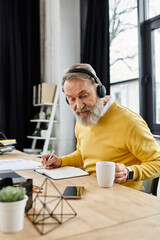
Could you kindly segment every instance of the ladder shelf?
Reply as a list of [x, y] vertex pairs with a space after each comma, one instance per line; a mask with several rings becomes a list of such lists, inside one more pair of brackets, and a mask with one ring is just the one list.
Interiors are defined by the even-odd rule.
[[[56, 91], [54, 101], [53, 103], [46, 103], [34, 104], [34, 107], [40, 107], [39, 115], [44, 111], [46, 107], [50, 107], [51, 109], [51, 114], [49, 119], [31, 119], [30, 122], [36, 123], [36, 125], [35, 129], [39, 129], [41, 125], [42, 124], [47, 123], [46, 136], [37, 136], [31, 135], [33, 136], [27, 136], [27, 138], [32, 139], [31, 149], [28, 149], [28, 152], [32, 152], [33, 149], [33, 155], [35, 155], [34, 151], [35, 153], [36, 151], [36, 145], [38, 140], [42, 140], [44, 141], [43, 148], [41, 152], [42, 153], [37, 153], [36, 156], [40, 156], [45, 154], [48, 152], [48, 148], [50, 141], [55, 141], [58, 139], [55, 137], [51, 136], [52, 134], [53, 125], [57, 123], [57, 120], [55, 120], [55, 116], [58, 102], [60, 90], [60, 86], [58, 85], [56, 89]], [[27, 149], [24, 149], [25, 152], [27, 152]], [[37, 150], [41, 150], [39, 149], [37, 149]]]

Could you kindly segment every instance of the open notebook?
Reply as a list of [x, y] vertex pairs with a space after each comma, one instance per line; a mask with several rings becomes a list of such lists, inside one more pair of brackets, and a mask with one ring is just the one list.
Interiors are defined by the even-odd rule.
[[50, 169], [49, 170], [44, 168], [35, 169], [35, 171], [39, 173], [47, 176], [55, 180], [68, 178], [72, 178], [77, 177], [90, 175], [88, 173], [79, 168], [73, 167], [60, 167], [62, 168]]

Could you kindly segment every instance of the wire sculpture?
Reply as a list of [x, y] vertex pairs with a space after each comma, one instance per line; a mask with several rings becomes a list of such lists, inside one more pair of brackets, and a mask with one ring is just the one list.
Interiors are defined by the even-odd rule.
[[[40, 188], [40, 189], [44, 189], [44, 194], [40, 191], [37, 194], [32, 202], [32, 207], [26, 214], [28, 218], [36, 228], [41, 235], [44, 235], [50, 232], [62, 224], [70, 220], [76, 216], [77, 214], [70, 204], [69, 203], [63, 196], [61, 193], [51, 180], [52, 179], [46, 178], [42, 184]], [[48, 194], [48, 182], [51, 183], [52, 187], [53, 187], [52, 191], [57, 193], [54, 194], [56, 195], [52, 195]]]

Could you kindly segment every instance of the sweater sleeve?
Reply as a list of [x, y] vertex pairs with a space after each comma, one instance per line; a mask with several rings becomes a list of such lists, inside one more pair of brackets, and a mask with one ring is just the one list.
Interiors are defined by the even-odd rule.
[[155, 178], [160, 176], [160, 148], [157, 143], [150, 131], [146, 123], [142, 121], [140, 121], [134, 126], [130, 132], [130, 134], [127, 145], [130, 151], [140, 162], [140, 164], [130, 166], [130, 167], [134, 172], [134, 180], [143, 180]]
[[82, 167], [83, 166], [83, 162], [82, 157], [80, 150], [80, 142], [78, 136], [78, 134], [77, 123], [75, 129], [75, 133], [77, 140], [77, 142], [76, 151], [75, 151], [72, 153], [68, 155], [61, 157], [62, 163], [61, 167], [66, 166]]

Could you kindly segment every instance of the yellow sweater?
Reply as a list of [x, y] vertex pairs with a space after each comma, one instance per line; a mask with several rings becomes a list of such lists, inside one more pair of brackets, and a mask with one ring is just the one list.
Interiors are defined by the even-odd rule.
[[97, 124], [91, 127], [87, 127], [76, 123], [75, 132], [77, 140], [77, 150], [71, 154], [66, 156], [61, 157], [62, 161], [62, 166], [67, 166], [83, 167], [88, 173], [92, 175], [96, 175], [96, 161], [112, 161], [116, 163], [122, 163], [131, 168], [134, 172], [134, 179], [132, 180], [126, 181], [123, 185], [134, 188], [140, 190], [144, 189], [142, 185], [142, 180], [153, 178], [160, 176], [160, 149], [158, 145], [154, 139], [150, 131], [145, 122], [139, 115], [124, 107], [120, 105], [115, 101], [104, 115], [98, 122]]

